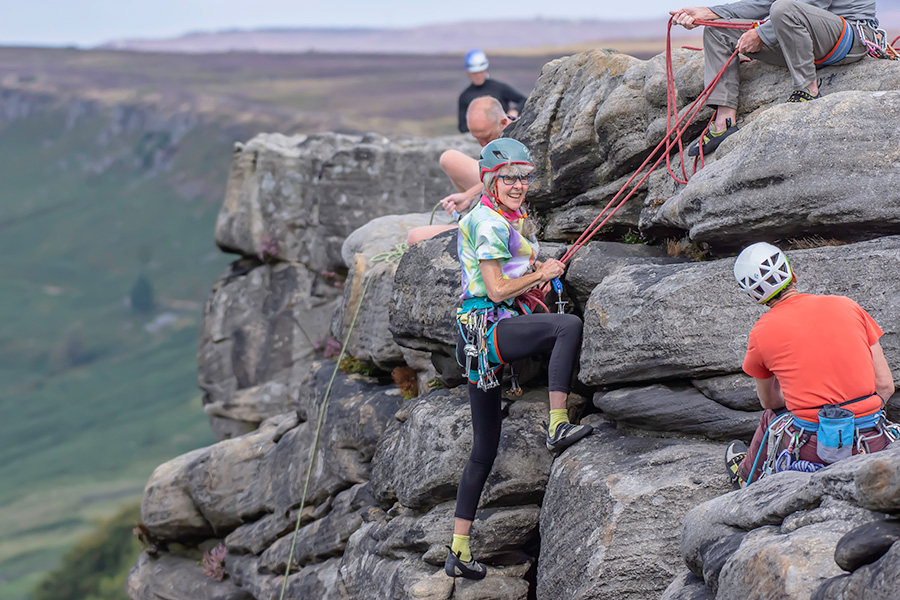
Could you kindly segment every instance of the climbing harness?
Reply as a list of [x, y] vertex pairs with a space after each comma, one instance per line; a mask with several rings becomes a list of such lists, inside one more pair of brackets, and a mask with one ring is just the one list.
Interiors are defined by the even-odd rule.
[[[842, 17], [840, 17], [843, 24], [842, 32], [837, 42], [830, 52], [825, 57], [813, 61], [816, 66], [828, 66], [838, 62], [846, 57], [852, 47], [854, 39], [853, 29], [848, 21]], [[857, 22], [857, 29], [861, 40], [865, 41], [866, 39], [859, 22]]]
[[[808, 472], [813, 472], [823, 468], [826, 464], [799, 460], [800, 447], [807, 443], [813, 434], [817, 434], [817, 454], [822, 443], [820, 439], [820, 423], [803, 420], [787, 411], [772, 421], [766, 431], [754, 460], [747, 483], [751, 484], [764, 448], [766, 448], [766, 458], [760, 469], [760, 478], [771, 474], [790, 470]], [[888, 420], [880, 409], [871, 415], [854, 418], [852, 424], [852, 445], [855, 445], [857, 454], [870, 454], [869, 442], [883, 435], [891, 444], [900, 438], [900, 426]], [[839, 407], [872, 397], [869, 395], [839, 404], [829, 406]]]

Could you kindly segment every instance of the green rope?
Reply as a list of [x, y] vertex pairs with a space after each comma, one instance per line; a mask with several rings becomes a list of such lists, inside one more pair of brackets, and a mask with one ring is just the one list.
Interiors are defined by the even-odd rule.
[[361, 309], [363, 300], [371, 279], [370, 275], [365, 277], [358, 304], [349, 327], [334, 370], [325, 392], [322, 404], [319, 411], [314, 439], [309, 458], [307, 472], [294, 532], [279, 600], [284, 600], [285, 593], [289, 576], [304, 507], [321, 430], [331, 390], [338, 370], [345, 353], [349, 339]]
[[395, 245], [392, 250], [380, 253], [374, 256], [369, 261], [373, 263], [385, 262], [394, 263], [399, 262], [403, 255], [408, 249], [407, 243], [400, 243]]
[[441, 207], [441, 202], [438, 202], [434, 207], [431, 212], [429, 223], [429, 225], [433, 225], [433, 223], [434, 217], [438, 208]]

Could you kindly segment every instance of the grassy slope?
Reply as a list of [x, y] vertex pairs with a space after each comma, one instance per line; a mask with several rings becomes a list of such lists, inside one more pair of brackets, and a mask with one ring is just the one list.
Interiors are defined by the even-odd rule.
[[[196, 348], [202, 301], [229, 259], [214, 248], [212, 232], [227, 172], [230, 141], [212, 127], [190, 133], [178, 150], [168, 173], [154, 175], [145, 171], [146, 140], [142, 134], [117, 138], [102, 146], [96, 140], [109, 121], [106, 115], [84, 119], [68, 130], [61, 110], [18, 121], [0, 130], [0, 279], [0, 310], [5, 317], [0, 343], [0, 427], [0, 598], [19, 598], [97, 518], [138, 495], [154, 466], [188, 450], [213, 442], [196, 387]], [[155, 315], [135, 316], [123, 302], [140, 269], [144, 268], [161, 303]], [[174, 326], [152, 335], [143, 327], [162, 311], [177, 316]], [[173, 180], [187, 175], [195, 176], [197, 195], [176, 193]], [[99, 175], [85, 167], [107, 155], [119, 158]], [[165, 307], [172, 299], [186, 301], [195, 309]]]

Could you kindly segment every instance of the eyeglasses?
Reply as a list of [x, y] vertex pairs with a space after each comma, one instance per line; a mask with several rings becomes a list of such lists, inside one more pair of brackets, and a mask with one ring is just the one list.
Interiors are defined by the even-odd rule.
[[510, 186], [514, 185], [517, 181], [526, 186], [531, 184], [535, 180], [535, 176], [532, 172], [531, 174], [515, 176], [517, 175], [501, 175], [497, 177], [504, 182], [503, 183]]

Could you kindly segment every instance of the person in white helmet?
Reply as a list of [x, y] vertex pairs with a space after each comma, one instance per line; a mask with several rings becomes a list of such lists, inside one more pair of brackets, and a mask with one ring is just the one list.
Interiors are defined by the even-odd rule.
[[465, 67], [471, 83], [459, 96], [458, 107], [458, 127], [461, 134], [469, 131], [466, 116], [469, 105], [474, 99], [484, 96], [490, 96], [496, 98], [500, 103], [504, 112], [512, 119], [517, 118], [527, 98], [509, 85], [490, 78], [488, 73], [489, 61], [483, 51], [475, 49], [468, 52], [465, 58]]
[[[895, 427], [884, 419], [882, 410], [895, 389], [891, 372], [879, 342], [883, 331], [867, 312], [854, 301], [844, 296], [799, 293], [795, 285], [795, 275], [784, 252], [771, 244], [762, 242], [746, 247], [735, 260], [734, 275], [740, 288], [759, 304], [769, 307], [752, 328], [743, 365], [744, 372], [755, 378], [758, 394], [764, 413], [748, 450], [741, 441], [732, 441], [726, 453], [726, 464], [733, 486], [737, 489], [758, 479], [766, 463], [774, 464], [776, 471], [788, 469], [795, 463], [795, 470], [813, 470], [851, 453], [880, 451], [885, 448], [897, 433]], [[826, 440], [832, 431], [831, 419], [842, 414], [848, 427], [836, 444]], [[780, 438], [781, 443], [775, 445], [777, 457], [768, 457], [769, 439]], [[783, 428], [772, 426], [779, 418]], [[831, 446], [839, 447], [836, 457]]]

